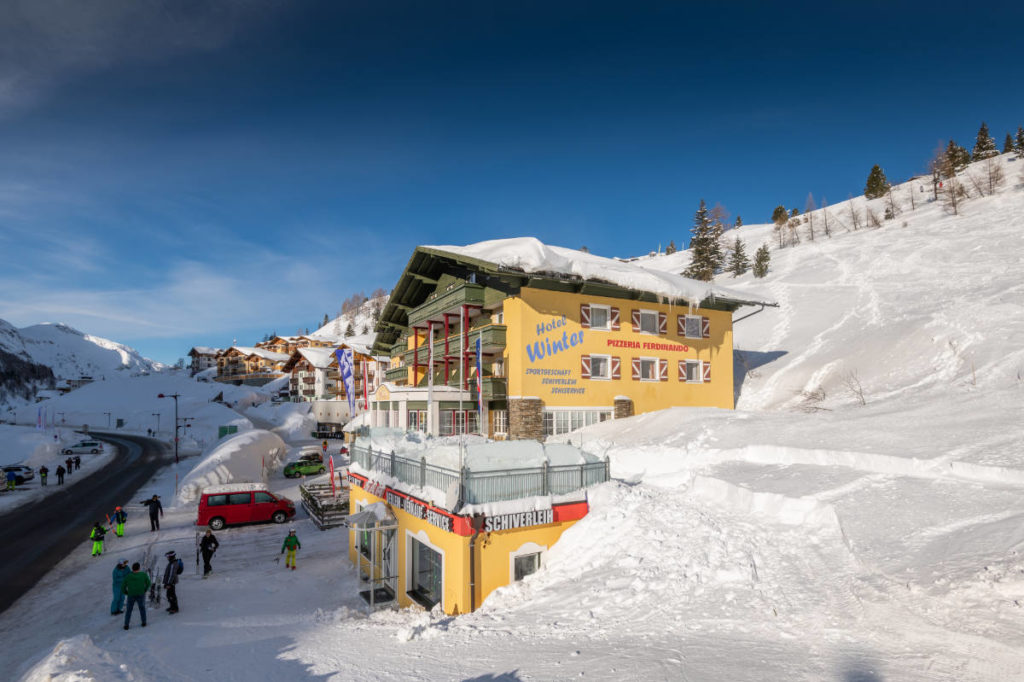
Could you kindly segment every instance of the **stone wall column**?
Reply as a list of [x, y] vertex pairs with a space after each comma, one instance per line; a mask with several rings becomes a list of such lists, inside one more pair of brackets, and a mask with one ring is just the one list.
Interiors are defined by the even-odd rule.
[[614, 400], [614, 419], [624, 418], [634, 416], [634, 405], [631, 398], [624, 396], [616, 396]]
[[532, 439], [543, 442], [545, 438], [544, 429], [543, 412], [544, 402], [538, 397], [526, 397], [514, 398], [510, 397], [508, 401], [509, 423], [509, 440], [518, 440]]

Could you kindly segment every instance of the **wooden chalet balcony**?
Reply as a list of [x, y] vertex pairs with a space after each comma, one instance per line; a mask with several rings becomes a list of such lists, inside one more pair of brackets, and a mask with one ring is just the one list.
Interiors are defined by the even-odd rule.
[[315, 382], [315, 377], [309, 376], [302, 378], [302, 383], [305, 384], [314, 384]]
[[401, 366], [400, 367], [392, 368], [385, 371], [385, 381], [393, 383], [408, 383], [410, 367]]
[[459, 285], [446, 292], [433, 295], [425, 302], [416, 308], [409, 311], [407, 315], [409, 327], [420, 325], [430, 319], [439, 320], [444, 313], [458, 312], [462, 305], [482, 306], [484, 301], [484, 286], [467, 282]]
[[[482, 344], [484, 353], [500, 354], [506, 345], [507, 326], [493, 324], [469, 332], [469, 347], [466, 355], [470, 358], [475, 351], [475, 344], [482, 331]], [[449, 336], [448, 341], [449, 357], [454, 359], [457, 367], [462, 340], [462, 334], [454, 334]], [[434, 350], [434, 357], [435, 363], [443, 364], [445, 349], [445, 344], [443, 336], [435, 337]], [[419, 364], [424, 367], [429, 361], [429, 348], [425, 342], [419, 347]], [[407, 350], [402, 353], [403, 362], [407, 367], [413, 367], [415, 350]]]

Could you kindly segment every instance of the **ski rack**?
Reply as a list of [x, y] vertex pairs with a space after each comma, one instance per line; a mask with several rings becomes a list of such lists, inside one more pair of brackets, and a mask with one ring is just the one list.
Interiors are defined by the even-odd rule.
[[347, 477], [341, 476], [341, 483], [337, 484], [337, 496], [332, 495], [331, 483], [310, 483], [300, 485], [300, 493], [302, 497], [302, 505], [316, 526], [321, 530], [343, 526], [345, 518], [349, 515], [349, 493]]

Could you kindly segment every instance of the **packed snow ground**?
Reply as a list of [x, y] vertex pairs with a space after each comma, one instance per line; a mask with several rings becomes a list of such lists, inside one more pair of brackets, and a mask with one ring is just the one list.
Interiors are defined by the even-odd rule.
[[[277, 525], [225, 530], [212, 580], [187, 577], [181, 588], [183, 612], [173, 617], [155, 613], [147, 630], [124, 631], [107, 613], [105, 590], [114, 558], [91, 564], [85, 544], [0, 618], [5, 650], [15, 652], [10, 670], [29, 679], [153, 679], [282, 678], [406, 680], [467, 679], [879, 680], [962, 682], [1024, 679], [1024, 196], [1015, 159], [1002, 155], [1008, 178], [998, 195], [966, 201], [956, 218], [932, 202], [909, 210], [906, 185], [894, 192], [904, 212], [878, 229], [845, 230], [772, 253], [772, 273], [765, 280], [723, 279], [730, 288], [762, 290], [781, 304], [736, 324], [738, 410], [675, 409], [592, 426], [564, 438], [611, 460], [614, 481], [591, 490], [591, 511], [551, 549], [540, 572], [491, 596], [475, 614], [453, 618], [411, 610], [364, 614], [343, 531], [314, 532], [304, 519], [296, 523], [303, 543], [298, 572], [285, 572], [274, 560], [284, 533]], [[155, 552], [192, 547], [194, 508], [182, 506], [169, 512]], [[123, 547], [140, 555], [151, 537], [136, 509]], [[772, 236], [770, 225], [740, 228], [750, 252]], [[848, 204], [828, 209], [849, 224]], [[167, 475], [153, 485], [169, 499]], [[294, 492], [277, 474], [276, 487]]]

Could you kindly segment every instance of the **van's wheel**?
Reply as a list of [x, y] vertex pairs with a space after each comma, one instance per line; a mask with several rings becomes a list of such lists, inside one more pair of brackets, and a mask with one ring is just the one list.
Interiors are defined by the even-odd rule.
[[279, 524], [284, 523], [287, 519], [287, 515], [282, 511], [276, 511], [272, 516], [272, 521]]
[[69, 449], [64, 449], [66, 450], [63, 450], [62, 454], [67, 455], [71, 455], [72, 453], [73, 452]]
[[211, 530], [216, 530], [218, 531], [223, 529], [225, 525], [224, 519], [220, 517], [216, 517], [211, 519], [208, 525]]

